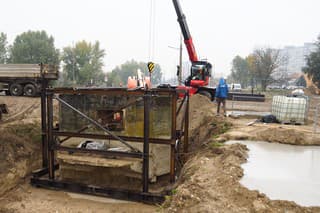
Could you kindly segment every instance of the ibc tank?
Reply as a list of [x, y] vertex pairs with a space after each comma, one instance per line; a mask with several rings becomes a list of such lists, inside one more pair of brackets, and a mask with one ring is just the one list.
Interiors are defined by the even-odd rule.
[[279, 96], [275, 96], [273, 97], [272, 108], [272, 114], [280, 121], [278, 122], [285, 123], [304, 124], [306, 118], [308, 107], [308, 98], [306, 97], [293, 97]]

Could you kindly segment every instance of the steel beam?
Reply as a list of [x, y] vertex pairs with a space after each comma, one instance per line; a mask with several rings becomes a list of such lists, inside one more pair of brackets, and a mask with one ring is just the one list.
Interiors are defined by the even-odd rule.
[[[53, 135], [56, 136], [73, 137], [84, 138], [101, 139], [110, 140], [114, 139], [112, 136], [106, 135], [97, 134], [85, 133], [67, 132], [61, 131], [53, 131]], [[149, 138], [149, 143], [156, 144], [174, 144], [171, 139], [165, 139]], [[136, 142], [143, 143], [144, 139], [143, 137], [134, 137], [122, 136], [118, 136], [121, 138], [126, 141], [132, 142]]]
[[149, 191], [149, 185], [148, 187], [149, 179], [149, 128], [150, 118], [149, 120], [150, 112], [150, 108], [151, 94], [147, 91], [146, 90], [144, 97], [144, 134], [143, 153], [143, 167], [142, 176], [143, 188], [143, 192], [146, 193]]
[[138, 158], [142, 158], [143, 154], [144, 153], [130, 152], [125, 152], [113, 151], [99, 150], [80, 148], [72, 148], [58, 145], [54, 147], [54, 149], [60, 151], [64, 151], [72, 153], [88, 153], [100, 155], [114, 157], [121, 157]]
[[106, 197], [110, 197], [116, 199], [135, 201], [143, 202], [151, 204], [162, 204], [165, 200], [165, 195], [169, 193], [164, 194], [148, 193], [142, 193], [138, 191], [125, 190], [117, 188], [105, 188], [94, 186], [89, 186], [84, 184], [67, 182], [63, 181], [52, 180], [44, 178], [35, 178], [31, 178], [31, 183], [33, 186], [46, 188], [51, 189], [56, 189], [65, 190], [76, 193], [82, 193], [86, 194]]

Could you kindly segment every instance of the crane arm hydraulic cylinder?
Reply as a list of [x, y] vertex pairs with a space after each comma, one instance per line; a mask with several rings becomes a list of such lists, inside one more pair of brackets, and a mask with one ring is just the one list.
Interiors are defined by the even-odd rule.
[[173, 0], [174, 7], [178, 17], [178, 21], [184, 38], [184, 42], [186, 46], [188, 52], [189, 58], [191, 62], [195, 62], [198, 61], [198, 57], [195, 49], [191, 35], [187, 24], [185, 15], [183, 14], [179, 0]]

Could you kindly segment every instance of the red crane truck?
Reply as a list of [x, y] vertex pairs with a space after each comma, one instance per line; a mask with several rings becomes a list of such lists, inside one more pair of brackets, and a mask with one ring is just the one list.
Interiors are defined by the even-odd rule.
[[[198, 93], [204, 95], [213, 100], [215, 95], [215, 88], [208, 87], [211, 75], [212, 65], [208, 62], [199, 60], [196, 52], [190, 32], [187, 23], [185, 15], [183, 14], [181, 6], [179, 0], [173, 0], [174, 7], [177, 15], [179, 24], [181, 29], [184, 40], [185, 45], [188, 53], [191, 64], [191, 72], [189, 77], [185, 81], [185, 86], [180, 86], [174, 87], [180, 90], [187, 90], [191, 96], [192, 95]], [[159, 87], [166, 86], [163, 85]]]

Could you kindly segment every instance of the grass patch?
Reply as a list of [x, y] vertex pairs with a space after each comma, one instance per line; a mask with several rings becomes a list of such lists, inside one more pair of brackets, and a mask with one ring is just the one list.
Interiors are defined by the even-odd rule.
[[232, 125], [230, 123], [224, 122], [226, 123], [223, 123], [220, 130], [220, 134], [224, 134], [226, 132], [230, 129]]
[[224, 144], [216, 141], [213, 142], [212, 141], [209, 145], [211, 146], [210, 147], [214, 148], [218, 148], [224, 146]]

